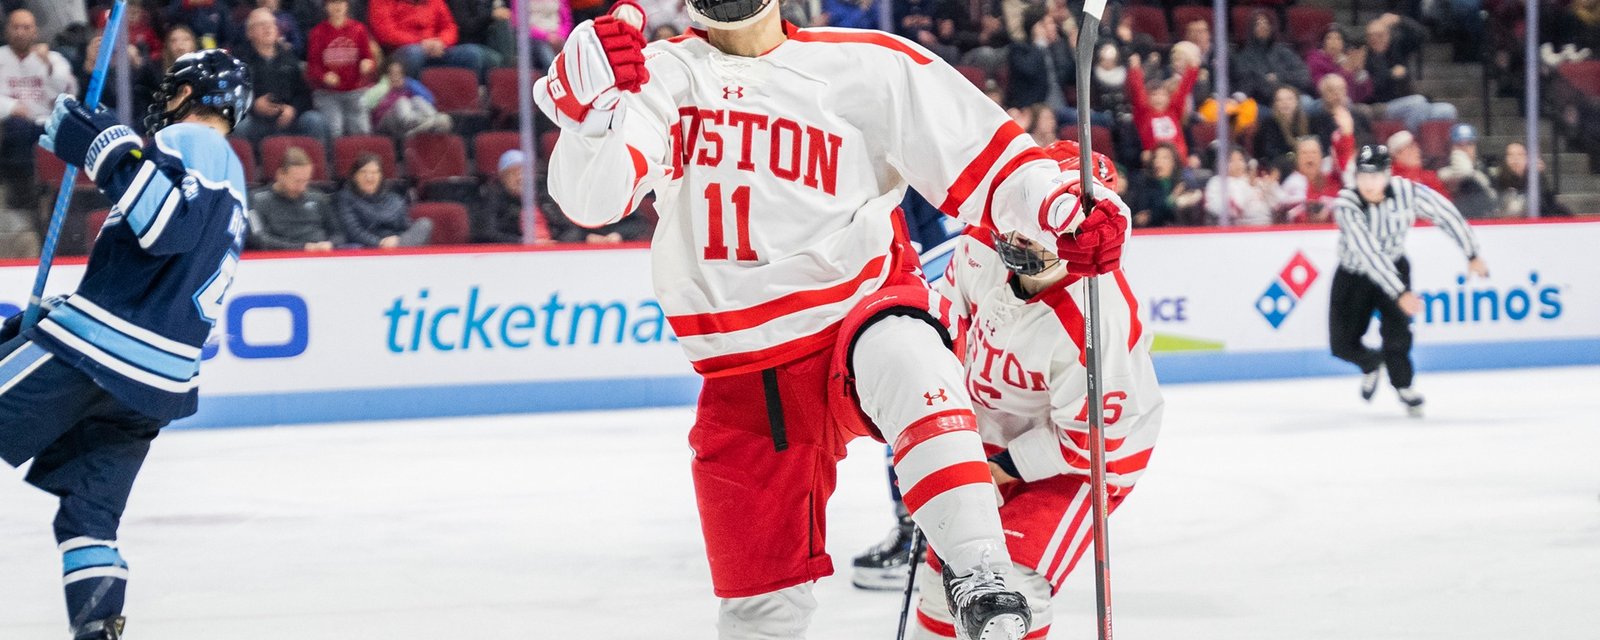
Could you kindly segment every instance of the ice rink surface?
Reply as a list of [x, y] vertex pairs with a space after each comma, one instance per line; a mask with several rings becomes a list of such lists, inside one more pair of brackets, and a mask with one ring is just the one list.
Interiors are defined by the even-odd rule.
[[[712, 639], [714, 610], [687, 470], [689, 410], [657, 410], [242, 430], [172, 431], [158, 439], [131, 501], [121, 540], [134, 574], [128, 607], [130, 640], [236, 639]], [[1600, 367], [1421, 375], [1418, 388], [1430, 398], [1427, 419], [1407, 419], [1387, 389], [1372, 406], [1361, 404], [1350, 378], [1169, 386], [1167, 423], [1150, 469], [1111, 527], [1117, 631], [1121, 639], [1423, 640], [1600, 639]], [[850, 557], [882, 536], [890, 525], [880, 445], [864, 440], [853, 444], [830, 509], [830, 550], [841, 573], [820, 583], [814, 640], [892, 639], [900, 595], [855, 591], [846, 577]], [[54, 500], [19, 481], [22, 472], [5, 469], [0, 480], [0, 640], [64, 638], [58, 557], [49, 528]], [[1052, 638], [1093, 638], [1092, 566], [1087, 557], [1056, 602], [1060, 612]]]

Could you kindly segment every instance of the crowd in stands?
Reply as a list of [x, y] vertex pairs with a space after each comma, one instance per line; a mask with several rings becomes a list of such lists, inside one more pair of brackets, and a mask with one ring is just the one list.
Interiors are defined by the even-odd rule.
[[[1472, 217], [1523, 216], [1528, 153], [1520, 144], [1479, 151], [1474, 128], [1458, 121], [1457, 107], [1418, 92], [1414, 67], [1429, 39], [1453, 42], [1457, 59], [1486, 61], [1502, 91], [1518, 90], [1520, 0], [1402, 1], [1366, 24], [1337, 24], [1331, 11], [1269, 2], [1232, 6], [1233, 36], [1224, 70], [1213, 42], [1210, 6], [1112, 3], [1094, 56], [1090, 105], [1078, 105], [1076, 87], [1077, 19], [1065, 0], [821, 0], [817, 2], [784, 1], [784, 18], [802, 25], [876, 28], [886, 12], [895, 30], [957, 67], [1042, 144], [1075, 135], [1079, 109], [1087, 109], [1097, 144], [1120, 164], [1136, 226], [1324, 223], [1358, 144], [1389, 143], [1398, 172], [1447, 193]], [[504, 0], [128, 0], [131, 122], [139, 129], [164, 69], [176, 57], [199, 48], [225, 47], [251, 67], [256, 100], [234, 135], [256, 182], [251, 248], [314, 251], [346, 247], [393, 247], [445, 242], [522, 242], [522, 171], [532, 169], [541, 195], [544, 168], [503, 143], [516, 122], [515, 55], [519, 34], [532, 42], [536, 69], [545, 69], [576, 23], [604, 13], [610, 0], [518, 0], [525, 25], [518, 27]], [[34, 144], [56, 93], [80, 93], [92, 70], [107, 10], [104, 0], [89, 0], [81, 21], [42, 34], [29, 7], [47, 0], [0, 0], [7, 10], [6, 46], [0, 49], [0, 170], [6, 174], [7, 209], [35, 210], [51, 176], [35, 164]], [[1552, 0], [1541, 30], [1544, 71], [1600, 58], [1600, 0]], [[589, 232], [570, 224], [553, 200], [540, 196], [533, 231], [538, 242], [616, 242], [648, 239], [655, 219], [649, 209], [613, 228]], [[651, 40], [673, 37], [691, 26], [682, 0], [644, 0]], [[1600, 137], [1600, 100], [1557, 115], [1592, 125], [1571, 130]], [[536, 127], [546, 153], [558, 132], [541, 118]], [[1548, 186], [1542, 190], [1544, 215], [1563, 214]], [[1218, 159], [1218, 131], [1227, 128], [1233, 151]], [[1219, 103], [1214, 90], [1225, 80], [1229, 91]]]

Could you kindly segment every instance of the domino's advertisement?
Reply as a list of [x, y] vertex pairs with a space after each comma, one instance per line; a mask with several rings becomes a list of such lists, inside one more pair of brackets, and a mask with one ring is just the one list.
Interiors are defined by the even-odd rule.
[[[214, 427], [692, 404], [699, 386], [652, 293], [648, 248], [456, 251], [326, 256], [245, 256], [202, 364], [200, 413], [175, 426]], [[1328, 292], [1337, 266], [1337, 231], [1312, 230], [1138, 234], [1129, 243], [1124, 264], [1147, 330], [1153, 334], [1158, 374], [1167, 383], [1322, 375], [1353, 375], [1353, 369], [1327, 355]], [[1427, 308], [1414, 322], [1418, 368], [1429, 370], [1600, 363], [1600, 221], [1476, 226], [1491, 278], [1468, 278], [1462, 252], [1436, 227], [1415, 228], [1409, 244], [1413, 281]], [[20, 305], [35, 267], [13, 262], [0, 271], [1, 313]], [[84, 269], [79, 261], [53, 269], [49, 292], [69, 293]]]

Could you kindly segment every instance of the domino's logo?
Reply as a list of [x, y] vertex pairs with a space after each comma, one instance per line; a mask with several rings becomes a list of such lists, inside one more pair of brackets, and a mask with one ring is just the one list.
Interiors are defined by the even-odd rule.
[[1276, 278], [1256, 301], [1256, 309], [1274, 329], [1278, 329], [1298, 305], [1319, 275], [1312, 263], [1302, 252], [1297, 251], [1285, 267], [1278, 273]]

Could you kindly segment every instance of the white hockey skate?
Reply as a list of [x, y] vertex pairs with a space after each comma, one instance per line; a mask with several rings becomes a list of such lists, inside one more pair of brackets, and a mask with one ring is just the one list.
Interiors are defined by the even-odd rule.
[[1385, 369], [1384, 365], [1380, 364], [1377, 368], [1372, 371], [1363, 374], [1361, 380], [1361, 396], [1363, 400], [1370, 403], [1376, 392]]
[[1002, 577], [985, 568], [963, 577], [956, 577], [947, 564], [943, 569], [944, 585], [959, 640], [1022, 640], [1029, 630], [1031, 623], [1031, 613], [1025, 597], [1021, 593], [1007, 589]]
[[1406, 407], [1408, 415], [1415, 418], [1419, 418], [1423, 416], [1424, 397], [1419, 393], [1408, 387], [1396, 389], [1397, 393], [1403, 405]]

